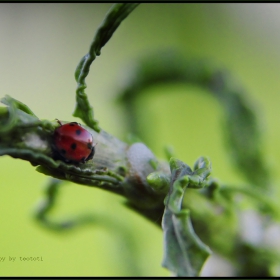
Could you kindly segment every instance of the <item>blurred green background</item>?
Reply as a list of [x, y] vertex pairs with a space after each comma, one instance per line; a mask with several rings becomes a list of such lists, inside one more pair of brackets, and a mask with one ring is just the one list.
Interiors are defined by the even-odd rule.
[[[263, 133], [263, 145], [267, 161], [273, 174], [275, 187], [279, 184], [280, 131], [279, 124], [280, 84], [279, 80], [280, 66], [280, 16], [280, 4], [142, 4], [124, 21], [109, 42], [102, 50], [102, 55], [94, 61], [87, 82], [88, 87], [86, 91], [102, 128], [124, 141], [128, 133], [125, 123], [123, 109], [115, 100], [123, 81], [129, 77], [129, 66], [140, 57], [150, 52], [168, 48], [172, 48], [186, 54], [206, 58], [227, 69], [243, 84], [257, 109]], [[1, 181], [0, 196], [1, 214], [0, 257], [6, 257], [5, 261], [0, 263], [0, 276], [169, 276], [169, 272], [161, 267], [162, 253], [162, 231], [140, 216], [122, 206], [123, 198], [98, 189], [67, 183], [62, 187], [58, 206], [54, 213], [58, 217], [68, 217], [83, 212], [106, 216], [120, 227], [96, 224], [62, 234], [58, 234], [42, 228], [32, 220], [31, 214], [47, 181], [47, 177], [39, 173], [28, 163], [5, 156], [0, 158]], [[38, 4], [0, 3], [0, 62], [1, 80], [0, 87], [1, 97], [8, 94], [28, 105], [42, 119], [75, 121], [72, 115], [75, 102], [75, 89], [74, 70], [80, 59], [87, 51], [97, 28], [112, 4]], [[244, 180], [232, 165], [222, 135], [222, 110], [216, 101], [198, 89], [179, 85], [153, 87], [150, 94], [140, 97], [138, 115], [143, 120], [142, 131], [145, 142], [159, 157], [163, 157], [163, 146], [170, 143], [175, 149], [177, 157], [191, 165], [201, 155], [210, 157], [213, 167], [213, 175], [225, 183], [240, 183]], [[19, 261], [19, 257], [43, 257], [41, 262]], [[8, 261], [8, 257], [17, 257], [15, 262]], [[123, 234], [120, 228], [126, 228]]]

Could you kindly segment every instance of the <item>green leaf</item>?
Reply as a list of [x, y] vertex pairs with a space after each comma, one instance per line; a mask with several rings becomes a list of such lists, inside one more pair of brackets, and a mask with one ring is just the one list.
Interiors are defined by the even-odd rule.
[[185, 191], [188, 186], [192, 186], [196, 188], [202, 188], [205, 184], [205, 180], [210, 173], [210, 162], [204, 158], [200, 158], [195, 165], [196, 170], [193, 172], [190, 167], [177, 159], [171, 158], [170, 162], [171, 172], [171, 182], [170, 191], [165, 200], [165, 209], [163, 217], [162, 225], [164, 233], [164, 256], [162, 265], [171, 271], [177, 276], [198, 276], [201, 269], [208, 256], [211, 254], [211, 250], [199, 238], [194, 231], [190, 217], [190, 211], [186, 209], [182, 209], [182, 202]]
[[76, 106], [74, 111], [73, 116], [81, 118], [86, 124], [97, 132], [100, 132], [101, 129], [98, 124], [98, 121], [94, 119], [94, 115], [93, 108], [90, 104], [87, 96], [84, 90], [85, 90], [87, 86], [85, 80], [90, 70], [90, 67], [95, 58], [101, 54], [101, 49], [109, 40], [118, 27], [125, 18], [137, 7], [138, 3], [120, 3], [114, 5], [108, 13], [106, 17], [97, 31], [88, 53], [84, 56], [83, 56], [76, 69], [75, 74], [75, 78], [77, 82], [76, 97]]
[[188, 210], [183, 210], [177, 214], [173, 214], [170, 209], [166, 208], [163, 218], [164, 242], [165, 251], [164, 252], [164, 257], [162, 265], [167, 268], [178, 276], [198, 276], [201, 269], [205, 261], [211, 253], [209, 247], [204, 244], [199, 238], [194, 231], [190, 218], [190, 214]]
[[12, 104], [17, 108], [26, 113], [37, 118], [37, 117], [28, 106], [21, 102], [15, 99], [8, 95], [5, 96], [5, 97], [1, 99], [1, 102], [6, 105], [9, 106]]

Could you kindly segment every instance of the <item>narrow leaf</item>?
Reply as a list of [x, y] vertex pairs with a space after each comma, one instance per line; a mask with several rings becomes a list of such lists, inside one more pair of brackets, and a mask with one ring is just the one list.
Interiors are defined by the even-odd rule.
[[169, 208], [166, 208], [164, 213], [163, 224], [162, 224], [164, 232], [164, 256], [162, 264], [165, 267], [176, 274], [178, 276], [198, 276], [201, 269], [205, 261], [211, 253], [209, 247], [202, 243], [202, 242], [195, 233], [190, 219], [190, 215], [188, 210], [183, 210], [177, 214], [173, 214]]
[[198, 276], [201, 269], [208, 256], [211, 254], [211, 250], [199, 238], [194, 231], [190, 217], [190, 211], [186, 209], [182, 209], [182, 201], [187, 187], [198, 188], [204, 187], [206, 178], [210, 173], [210, 162], [205, 158], [200, 158], [195, 165], [195, 172], [192, 171], [188, 165], [172, 157], [170, 161], [171, 173], [171, 180], [170, 191], [165, 200], [165, 209], [163, 217], [162, 226], [164, 234], [164, 256], [162, 265], [171, 271], [177, 276]]

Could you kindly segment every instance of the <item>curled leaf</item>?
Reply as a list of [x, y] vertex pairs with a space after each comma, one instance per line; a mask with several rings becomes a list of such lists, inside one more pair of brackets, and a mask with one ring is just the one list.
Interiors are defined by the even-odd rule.
[[190, 186], [197, 188], [204, 187], [206, 179], [210, 173], [210, 162], [204, 158], [200, 158], [195, 165], [196, 170], [193, 172], [189, 166], [178, 160], [173, 158], [170, 160], [171, 172], [171, 180], [170, 191], [165, 200], [165, 209], [162, 222], [162, 226], [164, 233], [164, 256], [162, 265], [171, 271], [177, 276], [198, 276], [203, 264], [211, 253], [211, 250], [199, 238], [194, 231], [190, 217], [190, 211], [186, 209], [182, 209], [182, 201], [186, 188]]

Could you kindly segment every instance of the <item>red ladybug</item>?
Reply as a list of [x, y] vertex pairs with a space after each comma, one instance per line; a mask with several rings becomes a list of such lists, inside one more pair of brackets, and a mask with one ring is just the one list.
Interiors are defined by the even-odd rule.
[[84, 163], [89, 160], [93, 158], [95, 152], [95, 148], [93, 142], [93, 137], [89, 131], [81, 127], [77, 122], [73, 122], [67, 123], [63, 125], [59, 120], [57, 120], [61, 127], [56, 128], [54, 132], [54, 148], [55, 156], [67, 162], [80, 163]]

